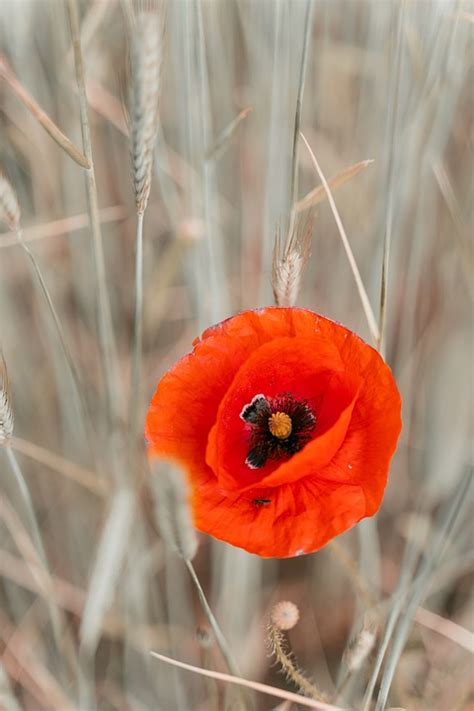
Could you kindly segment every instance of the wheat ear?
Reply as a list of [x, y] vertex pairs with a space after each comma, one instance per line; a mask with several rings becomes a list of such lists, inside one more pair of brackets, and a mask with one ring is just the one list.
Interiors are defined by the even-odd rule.
[[137, 421], [140, 398], [140, 378], [143, 343], [143, 231], [144, 215], [150, 194], [154, 148], [158, 126], [158, 105], [162, 51], [162, 35], [160, 17], [156, 12], [142, 11], [138, 14], [133, 32], [131, 46], [129, 108], [132, 174], [137, 216], [135, 271], [135, 293], [134, 326], [132, 353], [130, 409], [130, 429], [132, 438], [137, 428]]

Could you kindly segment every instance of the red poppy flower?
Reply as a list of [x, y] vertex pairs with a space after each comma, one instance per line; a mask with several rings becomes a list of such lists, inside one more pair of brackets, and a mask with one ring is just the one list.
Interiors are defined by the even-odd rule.
[[378, 511], [386, 484], [388, 468], [401, 429], [400, 396], [390, 370], [378, 353], [348, 329], [308, 310], [293, 308], [267, 308], [241, 313], [205, 331], [190, 354], [181, 359], [160, 381], [147, 415], [146, 430], [150, 457], [165, 456], [178, 460], [187, 473], [191, 488], [191, 504], [196, 528], [215, 537], [265, 557], [286, 557], [314, 551], [365, 517]]

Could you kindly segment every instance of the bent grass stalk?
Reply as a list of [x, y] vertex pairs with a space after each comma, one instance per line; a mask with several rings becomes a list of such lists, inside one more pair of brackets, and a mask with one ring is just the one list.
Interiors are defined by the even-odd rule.
[[185, 563], [195, 587], [204, 613], [212, 629], [214, 636], [229, 670], [235, 676], [240, 676], [240, 672], [225, 638], [210, 607], [193, 565], [191, 561], [186, 558]]
[[29, 247], [25, 242], [20, 227], [17, 227], [16, 234], [18, 242], [26, 254], [32, 266], [49, 309], [58, 335], [65, 360], [70, 374], [75, 394], [88, 440], [92, 444], [93, 436], [88, 407], [83, 394], [83, 390], [80, 377], [78, 373], [72, 356], [66, 341], [60, 320], [38, 263], [33, 253]]
[[252, 107], [246, 107], [223, 129], [209, 148], [206, 153], [204, 159], [206, 161], [217, 161], [225, 152], [229, 147], [234, 136], [240, 124], [248, 115], [252, 111]]
[[303, 133], [299, 133], [307, 148], [314, 166], [323, 185], [327, 195], [343, 244], [356, 284], [372, 338], [374, 343], [378, 345], [380, 336], [379, 330], [371, 305], [356, 262], [344, 227], [338, 211], [330, 188], [315, 156], [310, 146]]
[[108, 492], [108, 487], [104, 479], [99, 478], [94, 472], [83, 467], [41, 446], [27, 440], [12, 435], [10, 439], [10, 446], [17, 452], [61, 475], [100, 497], [105, 497]]
[[287, 644], [284, 636], [281, 630], [270, 620], [268, 627], [268, 642], [274, 656], [287, 680], [292, 682], [304, 695], [319, 701], [326, 701], [325, 696], [305, 677], [303, 673], [298, 667], [292, 655], [286, 649]]
[[98, 301], [99, 339], [102, 354], [108, 416], [115, 426], [119, 418], [120, 412], [119, 382], [110, 306], [106, 283], [105, 262], [98, 205], [98, 198], [92, 150], [91, 137], [88, 113], [78, 15], [76, 0], [67, 0], [67, 7], [69, 18], [74, 55], [79, 101], [81, 127], [84, 152], [90, 166], [86, 171], [86, 185], [89, 215], [92, 237]]
[[229, 683], [233, 683], [253, 690], [265, 694], [307, 707], [324, 711], [347, 711], [341, 707], [311, 699], [292, 692], [287, 691], [258, 682], [253, 681], [237, 676], [209, 670], [194, 666], [174, 659], [150, 650], [151, 656], [163, 662], [198, 674], [204, 676]]
[[201, 606], [215, 637], [216, 642], [219, 647], [230, 672], [237, 676], [241, 675], [228, 644], [212, 611], [191, 560], [196, 556], [198, 543], [196, 533], [192, 523], [188, 500], [187, 485], [181, 469], [174, 464], [164, 459], [156, 459], [153, 464], [152, 471], [152, 493], [155, 504], [155, 518], [164, 543], [184, 561], [196, 589]]
[[0, 56], [0, 74], [10, 86], [20, 100], [51, 137], [77, 164], [83, 168], [90, 169], [90, 163], [84, 154], [65, 136], [22, 85], [15, 76], [3, 57]]

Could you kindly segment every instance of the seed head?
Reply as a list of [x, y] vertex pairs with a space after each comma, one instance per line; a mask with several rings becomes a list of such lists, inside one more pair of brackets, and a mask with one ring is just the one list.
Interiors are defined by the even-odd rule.
[[0, 445], [4, 445], [7, 444], [13, 433], [14, 421], [8, 375], [5, 361], [2, 353], [0, 351]]
[[290, 630], [296, 625], [299, 619], [299, 609], [295, 604], [289, 601], [281, 601], [273, 606], [270, 616], [272, 622], [279, 630]]

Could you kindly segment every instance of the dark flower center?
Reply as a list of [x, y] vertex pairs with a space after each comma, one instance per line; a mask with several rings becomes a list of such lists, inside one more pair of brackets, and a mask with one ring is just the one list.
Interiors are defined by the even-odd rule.
[[302, 449], [311, 438], [311, 433], [316, 423], [316, 418], [308, 404], [305, 400], [297, 400], [289, 393], [283, 393], [272, 398], [268, 398], [261, 394], [256, 395], [249, 404], [245, 405], [240, 416], [251, 428], [248, 453], [245, 463], [251, 468], [262, 468], [269, 459], [276, 460], [283, 458], [289, 458], [294, 454]]

